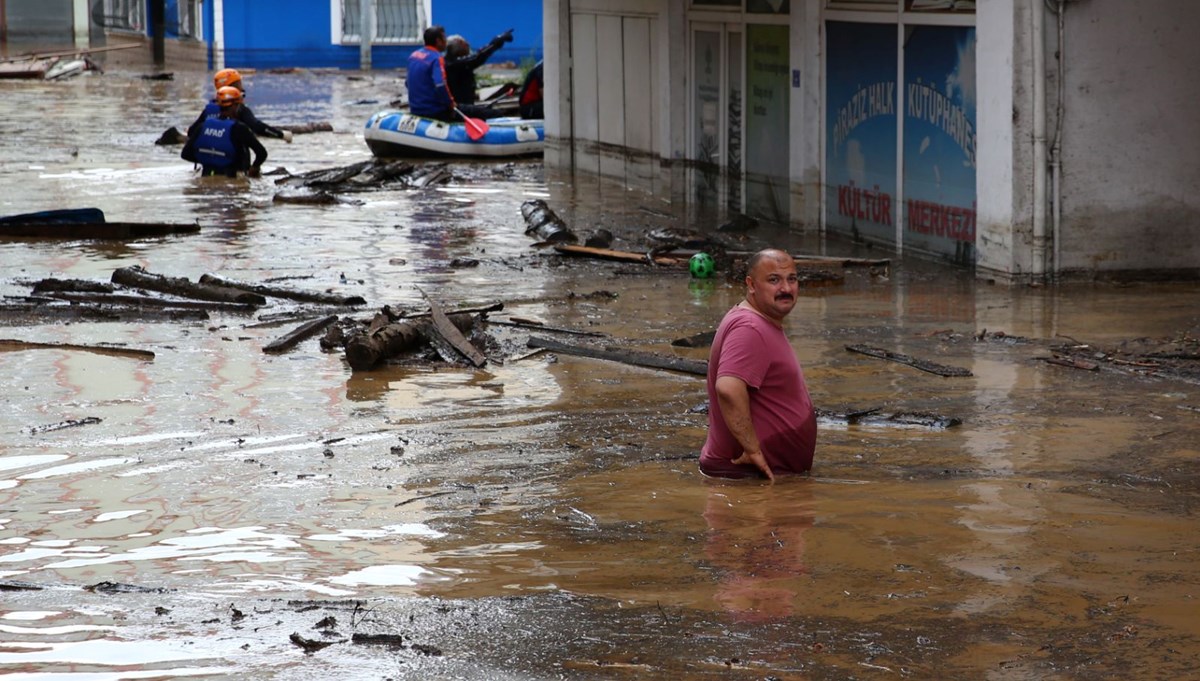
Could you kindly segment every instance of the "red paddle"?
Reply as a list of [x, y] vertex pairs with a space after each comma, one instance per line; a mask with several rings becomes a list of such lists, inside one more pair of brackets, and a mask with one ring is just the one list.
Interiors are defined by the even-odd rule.
[[489, 131], [489, 127], [487, 123], [482, 120], [469, 117], [464, 114], [459, 109], [455, 108], [455, 110], [460, 116], [464, 120], [469, 138], [473, 141], [478, 141], [484, 137]]

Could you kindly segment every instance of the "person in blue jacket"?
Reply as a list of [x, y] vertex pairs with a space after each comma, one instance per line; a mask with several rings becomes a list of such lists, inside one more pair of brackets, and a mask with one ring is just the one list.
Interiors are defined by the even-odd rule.
[[[188, 141], [180, 155], [184, 159], [202, 165], [202, 176], [219, 176], [236, 177], [239, 172], [244, 172], [251, 177], [261, 176], [261, 167], [267, 157], [267, 151], [249, 127], [238, 119], [238, 111], [242, 102], [242, 93], [235, 87], [227, 86], [219, 89], [215, 100], [219, 108], [219, 113], [215, 118], [202, 114], [188, 130]], [[251, 150], [254, 156], [253, 163], [250, 159]]]
[[444, 27], [434, 25], [424, 31], [424, 46], [414, 51], [410, 56], [407, 63], [406, 84], [410, 111], [416, 115], [450, 122], [458, 119], [455, 112], [456, 104], [447, 83], [445, 64], [442, 54], [447, 44], [446, 33]]
[[[258, 119], [245, 103], [245, 90], [240, 73], [236, 69], [226, 68], [214, 73], [214, 89], [218, 90], [223, 87], [231, 86], [236, 88], [242, 93], [243, 101], [239, 108], [238, 119], [250, 127], [256, 136], [281, 139], [290, 144], [293, 139], [293, 133], [289, 130], [284, 130], [267, 124]], [[214, 98], [205, 108], [203, 114], [208, 117], [215, 117], [219, 115], [220, 108]]]

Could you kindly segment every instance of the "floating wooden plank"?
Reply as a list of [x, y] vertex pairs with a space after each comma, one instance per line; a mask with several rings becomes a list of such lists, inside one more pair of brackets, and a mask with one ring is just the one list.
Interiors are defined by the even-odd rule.
[[222, 302], [243, 303], [257, 305], [266, 305], [266, 299], [259, 294], [220, 286], [198, 284], [181, 277], [172, 277], [151, 273], [138, 266], [120, 268], [114, 271], [111, 279], [113, 283], [178, 295], [182, 297]]
[[69, 304], [46, 303], [12, 304], [0, 304], [0, 320], [8, 319], [20, 323], [27, 323], [33, 320], [85, 320], [91, 322], [168, 322], [208, 320], [209, 316], [207, 311], [172, 308], [152, 308], [115, 306], [73, 302]]
[[285, 352], [304, 340], [322, 331], [327, 327], [337, 321], [338, 315], [330, 315], [325, 317], [309, 321], [263, 347], [263, 352], [271, 354]]
[[1041, 357], [1035, 358], [1047, 363], [1077, 369], [1091, 371], [1098, 371], [1100, 364], [1094, 361], [1070, 357], [1052, 356], [1047, 357]]
[[[646, 254], [567, 244], [554, 244], [554, 250], [563, 255], [582, 257], [641, 264], [650, 264], [650, 257]], [[659, 255], [653, 258], [653, 264], [664, 266], [682, 266], [687, 264], [687, 260], [679, 258]]]
[[16, 351], [34, 349], [53, 349], [79, 351], [133, 358], [145, 361], [152, 361], [156, 355], [151, 351], [141, 350], [122, 347], [40, 342], [26, 341], [14, 339], [0, 339], [0, 350]]
[[0, 237], [56, 239], [130, 240], [200, 232], [201, 228], [198, 224], [113, 222], [75, 223], [45, 222], [0, 222]]
[[219, 312], [236, 312], [251, 313], [259, 308], [253, 304], [197, 301], [193, 300], [174, 300], [144, 296], [121, 294], [58, 292], [47, 292], [43, 294], [50, 298], [72, 302], [120, 306], [203, 310]]
[[852, 267], [871, 267], [890, 266], [890, 259], [875, 259], [844, 257], [811, 255], [792, 255], [793, 259], [798, 266], [827, 266], [847, 268]]
[[[472, 307], [460, 308], [454, 310], [446, 311], [447, 316], [454, 318], [455, 316], [464, 315], [485, 314], [489, 312], [499, 311], [504, 309], [504, 303], [499, 302]], [[405, 314], [398, 319], [418, 319], [431, 317], [432, 312], [426, 311]]]
[[103, 420], [98, 417], [85, 417], [81, 419], [70, 419], [58, 423], [31, 427], [27, 431], [32, 435], [61, 430], [74, 427], [99, 423]]
[[545, 338], [530, 337], [526, 345], [531, 348], [539, 348], [558, 353], [619, 362], [635, 366], [662, 369], [703, 376], [707, 375], [708, 362], [665, 356], [652, 353], [611, 348], [604, 349], [565, 344]]
[[573, 335], [595, 337], [606, 337], [609, 335], [601, 332], [579, 330], [559, 327], [549, 326], [537, 321], [518, 318], [511, 316], [509, 320], [487, 320], [488, 324], [518, 328], [533, 329], [544, 331]]
[[844, 346], [849, 351], [903, 364], [930, 373], [946, 377], [966, 377], [973, 376], [972, 372], [965, 368], [949, 366], [915, 358], [908, 355], [860, 344], [853, 344]]
[[251, 283], [229, 279], [212, 274], [203, 274], [198, 281], [202, 284], [208, 284], [247, 291], [267, 296], [304, 302], [310, 302], [333, 305], [353, 306], [366, 305], [366, 300], [360, 296], [346, 296], [324, 292], [298, 290]]
[[466, 338], [460, 330], [454, 325], [443, 311], [440, 305], [422, 290], [418, 289], [429, 304], [433, 323], [433, 329], [476, 367], [481, 367], [487, 362], [487, 358], [473, 345]]
[[295, 134], [309, 134], [319, 132], [333, 132], [333, 126], [327, 121], [320, 121], [291, 125], [284, 125], [276, 126], [283, 130], [287, 130]]

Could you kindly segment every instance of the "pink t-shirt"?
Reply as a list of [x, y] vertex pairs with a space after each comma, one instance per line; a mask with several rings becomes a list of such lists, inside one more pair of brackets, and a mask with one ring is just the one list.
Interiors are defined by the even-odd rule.
[[714, 383], [721, 376], [735, 376], [748, 384], [751, 416], [760, 446], [775, 473], [800, 473], [811, 469], [817, 431], [815, 414], [799, 362], [782, 329], [752, 310], [736, 306], [723, 318], [713, 341], [708, 368], [709, 426], [708, 435], [700, 457], [700, 468], [706, 474], [724, 477], [742, 477], [762, 475], [753, 465], [733, 465], [732, 460], [742, 455], [742, 447], [724, 423]]

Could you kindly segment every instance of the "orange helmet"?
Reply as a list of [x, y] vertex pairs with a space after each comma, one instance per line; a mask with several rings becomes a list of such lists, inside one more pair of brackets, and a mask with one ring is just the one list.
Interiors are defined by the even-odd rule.
[[219, 106], [226, 107], [241, 103], [243, 99], [241, 91], [237, 88], [232, 86], [225, 86], [218, 89], [216, 95], [216, 100]]
[[214, 88], [219, 89], [228, 86], [240, 87], [241, 82], [241, 78], [240, 74], [237, 70], [229, 68], [218, 71], [214, 76]]

